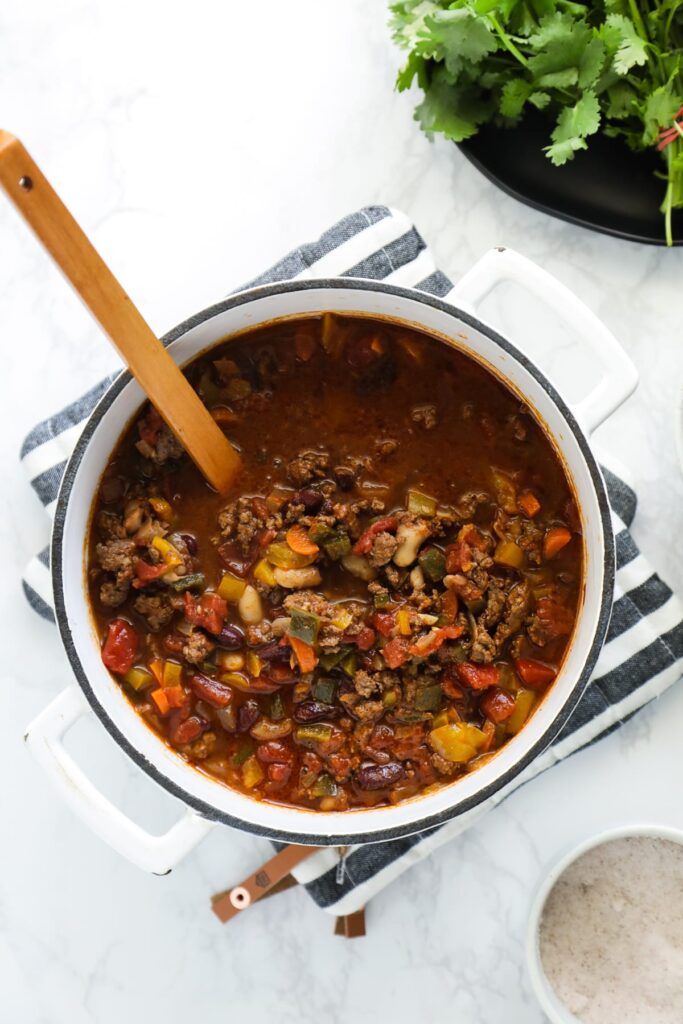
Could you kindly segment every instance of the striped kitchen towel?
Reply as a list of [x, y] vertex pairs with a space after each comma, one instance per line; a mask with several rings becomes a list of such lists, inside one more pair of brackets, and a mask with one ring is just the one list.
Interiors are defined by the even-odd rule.
[[[565, 727], [549, 748], [503, 790], [477, 808], [437, 828], [405, 839], [349, 848], [341, 861], [339, 851], [327, 847], [303, 863], [293, 872], [319, 906], [335, 914], [351, 914], [406, 869], [467, 828], [478, 817], [503, 800], [511, 791], [563, 758], [610, 731], [677, 680], [683, 670], [683, 605], [639, 552], [628, 530], [637, 509], [634, 491], [610, 471], [605, 470], [617, 547], [617, 572], [614, 608], [606, 642], [587, 690]], [[414, 287], [447, 299], [453, 283], [437, 267], [421, 236], [405, 215], [383, 206], [371, 206], [345, 217], [316, 240], [295, 250], [248, 286], [293, 278], [344, 276], [381, 279], [400, 285]], [[107, 379], [59, 413], [35, 427], [22, 445], [21, 458], [32, 485], [50, 516], [54, 511], [61, 475], [85, 421], [113, 378]], [[49, 550], [47, 546], [26, 568], [23, 585], [29, 603], [42, 617], [54, 620], [49, 569]]]

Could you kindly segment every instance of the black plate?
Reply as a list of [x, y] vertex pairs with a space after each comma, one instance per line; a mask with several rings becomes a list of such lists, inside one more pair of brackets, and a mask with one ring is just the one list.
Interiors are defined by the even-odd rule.
[[[652, 154], [635, 154], [623, 143], [600, 134], [590, 139], [588, 151], [578, 152], [573, 160], [559, 168], [553, 166], [542, 151], [548, 145], [551, 126], [550, 120], [535, 111], [514, 128], [502, 129], [489, 125], [482, 126], [478, 134], [459, 146], [467, 158], [494, 183], [510, 195], [532, 207], [570, 222], [622, 238], [657, 245], [664, 244], [664, 219], [660, 209], [666, 185], [652, 172], [664, 170], [663, 160], [654, 150]], [[675, 245], [683, 245], [683, 211], [674, 211], [673, 236]]]

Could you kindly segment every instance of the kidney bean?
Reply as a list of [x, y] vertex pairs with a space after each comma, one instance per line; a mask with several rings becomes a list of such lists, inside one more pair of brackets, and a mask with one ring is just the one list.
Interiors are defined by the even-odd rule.
[[255, 653], [257, 654], [261, 661], [272, 663], [272, 662], [289, 664], [291, 653], [291, 648], [287, 645], [281, 645], [278, 641], [274, 641], [257, 648]]
[[184, 533], [180, 535], [186, 547], [189, 554], [194, 557], [198, 555], [198, 544], [196, 538], [190, 534]]
[[323, 719], [327, 719], [337, 717], [338, 713], [338, 709], [332, 706], [318, 701], [310, 700], [305, 700], [295, 706], [292, 715], [295, 720], [300, 723], [316, 722]]
[[179, 633], [172, 633], [166, 635], [163, 639], [163, 643], [166, 649], [173, 653], [181, 653], [188, 639]]
[[276, 740], [272, 740], [259, 744], [256, 750], [256, 757], [262, 762], [268, 764], [291, 764], [293, 760], [293, 754], [284, 744]]
[[316, 514], [320, 509], [324, 500], [324, 495], [318, 491], [311, 488], [307, 488], [299, 491], [288, 501], [287, 505], [303, 505], [306, 514]]
[[335, 467], [333, 474], [339, 488], [343, 491], [349, 491], [354, 487], [356, 479], [356, 474], [352, 468], [342, 465]]
[[241, 629], [235, 625], [225, 623], [219, 634], [215, 635], [214, 639], [221, 648], [231, 651], [239, 650], [244, 644], [244, 635]]
[[195, 694], [215, 707], [225, 707], [231, 703], [233, 699], [233, 692], [230, 687], [201, 673], [196, 673], [191, 677], [190, 686]]
[[218, 547], [217, 551], [221, 559], [225, 565], [233, 574], [243, 578], [247, 576], [251, 568], [253, 561], [242, 556], [240, 547], [234, 542], [226, 542]]
[[237, 715], [237, 732], [247, 732], [255, 723], [259, 717], [260, 712], [258, 703], [254, 700], [247, 700], [239, 707]]
[[267, 774], [270, 782], [280, 785], [284, 785], [290, 778], [292, 770], [292, 766], [288, 764], [276, 763], [268, 765]]
[[180, 723], [173, 731], [171, 735], [171, 739], [174, 744], [181, 746], [192, 742], [200, 736], [206, 727], [206, 723], [201, 719], [196, 716], [192, 716]]
[[401, 764], [394, 762], [382, 765], [367, 765], [360, 768], [355, 772], [353, 777], [356, 784], [361, 790], [376, 790], [387, 789], [405, 777], [405, 770]]

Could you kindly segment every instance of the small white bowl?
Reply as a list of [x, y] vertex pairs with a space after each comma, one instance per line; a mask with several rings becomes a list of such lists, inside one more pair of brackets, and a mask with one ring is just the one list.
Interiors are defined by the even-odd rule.
[[568, 851], [551, 869], [543, 880], [532, 901], [527, 930], [526, 943], [527, 964], [533, 990], [543, 1010], [552, 1024], [583, 1024], [557, 996], [544, 971], [540, 953], [540, 923], [546, 901], [555, 883], [570, 865], [586, 852], [598, 846], [620, 838], [643, 837], [663, 839], [683, 845], [683, 830], [655, 824], [631, 824], [611, 828], [587, 838], [577, 846]]

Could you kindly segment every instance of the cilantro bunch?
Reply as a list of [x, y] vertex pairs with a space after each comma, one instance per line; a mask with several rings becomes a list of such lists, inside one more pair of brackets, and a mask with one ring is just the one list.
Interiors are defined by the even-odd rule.
[[503, 127], [518, 123], [529, 106], [546, 111], [554, 123], [545, 152], [557, 167], [588, 147], [590, 137], [600, 131], [623, 140], [633, 151], [659, 149], [664, 160], [661, 175], [666, 183], [663, 204], [666, 244], [672, 244], [671, 211], [683, 205], [683, 0], [596, 0], [587, 4], [564, 0], [396, 0], [391, 3], [393, 38], [410, 53], [396, 83], [400, 90], [406, 90], [416, 78], [425, 95], [414, 115], [428, 135], [439, 132], [457, 142], [468, 139], [487, 121]]

